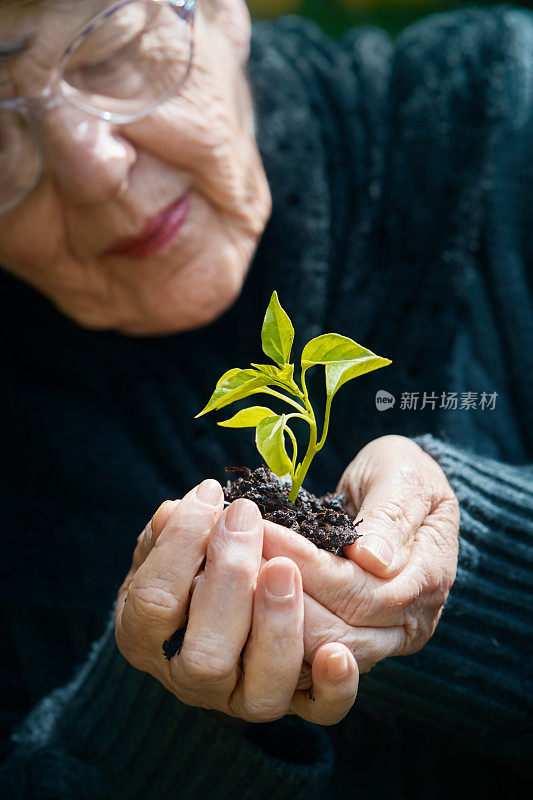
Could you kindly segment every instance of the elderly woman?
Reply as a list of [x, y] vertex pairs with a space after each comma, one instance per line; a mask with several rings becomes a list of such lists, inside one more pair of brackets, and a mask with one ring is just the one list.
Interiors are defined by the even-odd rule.
[[[391, 43], [379, 30], [356, 30], [336, 44], [301, 19], [258, 25], [252, 33], [244, 0], [121, 0], [117, 2], [10, 2], [0, 1], [0, 232], [2, 356], [3, 496], [6, 542], [2, 564], [2, 798], [256, 798], [473, 796], [505, 782], [531, 748], [527, 670], [521, 644], [531, 632], [532, 511], [531, 325], [531, 177], [533, 20], [525, 10], [472, 11], [425, 20]], [[357, 393], [339, 393], [328, 450], [319, 456], [307, 485], [320, 494], [339, 483], [365, 534], [342, 558], [320, 550], [293, 532], [263, 521], [255, 504], [242, 499], [223, 509], [223, 466], [251, 463], [250, 437], [219, 429], [208, 419], [193, 421], [222, 371], [255, 358], [264, 308], [274, 287], [296, 326], [297, 345], [326, 330], [338, 331], [393, 359], [393, 368], [361, 378]], [[188, 620], [182, 651], [167, 662], [161, 644]], [[373, 398], [382, 388], [396, 399], [384, 414]], [[457, 575], [437, 632], [430, 638]]]

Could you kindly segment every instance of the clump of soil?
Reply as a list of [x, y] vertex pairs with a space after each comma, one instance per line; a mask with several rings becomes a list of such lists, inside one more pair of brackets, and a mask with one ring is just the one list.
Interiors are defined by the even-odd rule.
[[[230, 502], [236, 499], [244, 497], [254, 501], [258, 506], [263, 518], [282, 525], [299, 533], [321, 548], [338, 555], [343, 555], [343, 547], [354, 543], [360, 536], [355, 529], [362, 520], [355, 523], [354, 518], [347, 514], [344, 508], [342, 495], [331, 493], [319, 498], [301, 488], [294, 504], [288, 501], [290, 485], [281, 481], [268, 469], [260, 467], [253, 471], [247, 468], [240, 470], [242, 476], [228, 483], [224, 489], [225, 500]], [[232, 472], [237, 470], [227, 469]]]

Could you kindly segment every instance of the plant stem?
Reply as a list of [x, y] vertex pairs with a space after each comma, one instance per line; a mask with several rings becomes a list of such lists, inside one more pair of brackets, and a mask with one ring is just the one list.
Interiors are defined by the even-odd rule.
[[332, 397], [328, 397], [326, 404], [324, 422], [322, 435], [318, 443], [316, 449], [317, 453], [323, 446], [325, 442], [327, 435], [329, 426], [331, 406]]
[[289, 502], [294, 503], [297, 497], [302, 484], [316, 451], [316, 440], [317, 432], [316, 425], [314, 422], [310, 427], [310, 439], [308, 448], [306, 454], [298, 472], [293, 481], [290, 493], [288, 498]]
[[283, 429], [287, 432], [291, 440], [293, 447], [292, 469], [291, 474], [291, 479], [295, 477], [295, 469], [297, 454], [297, 442], [293, 433], [291, 429], [287, 426]]
[[292, 413], [286, 416], [287, 420], [295, 418], [299, 418], [309, 423], [310, 419], [309, 415], [305, 414], [297, 413]]
[[301, 380], [304, 396], [305, 409], [308, 413], [308, 420], [310, 427], [310, 435], [309, 444], [303, 461], [297, 473], [294, 477], [290, 493], [288, 498], [289, 502], [294, 503], [313, 458], [317, 450], [317, 427], [314, 412], [309, 400], [305, 379], [305, 371], [302, 367]]

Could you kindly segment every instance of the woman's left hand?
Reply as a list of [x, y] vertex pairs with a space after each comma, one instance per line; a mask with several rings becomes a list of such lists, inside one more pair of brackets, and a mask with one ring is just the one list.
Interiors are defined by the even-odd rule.
[[[298, 565], [303, 581], [305, 609], [304, 659], [310, 663], [319, 647], [326, 642], [341, 641], [354, 653], [361, 673], [370, 670], [375, 663], [390, 656], [411, 654], [421, 649], [433, 634], [455, 576], [458, 550], [459, 512], [458, 502], [440, 466], [413, 441], [404, 437], [391, 435], [378, 438], [364, 447], [344, 472], [338, 487], [350, 512], [363, 521], [356, 529], [363, 536], [345, 550], [346, 559], [320, 549], [300, 535], [270, 522], [264, 522], [263, 557], [268, 559], [278, 556], [287, 556]], [[301, 679], [301, 688], [307, 684]]]

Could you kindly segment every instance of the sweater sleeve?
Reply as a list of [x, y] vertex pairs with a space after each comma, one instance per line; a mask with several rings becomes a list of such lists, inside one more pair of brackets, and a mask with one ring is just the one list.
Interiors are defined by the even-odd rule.
[[452, 733], [456, 742], [499, 758], [520, 759], [530, 755], [533, 747], [531, 642], [533, 637], [533, 465], [512, 465], [479, 456], [425, 434], [414, 440], [440, 464], [459, 501], [461, 514], [459, 552], [457, 575], [434, 637], [420, 653], [406, 658], [385, 660], [361, 680], [361, 693], [402, 713]]
[[94, 643], [88, 658], [71, 681], [43, 698], [11, 734], [11, 749], [0, 769], [0, 796], [17, 800], [44, 798], [51, 800], [91, 800], [147, 798], [158, 800], [237, 797], [258, 800], [262, 798], [309, 798], [324, 785], [332, 769], [332, 749], [323, 731], [298, 719], [288, 718], [269, 724], [269, 738], [236, 730], [214, 713], [184, 705], [151, 676], [135, 669], [122, 657], [116, 645], [113, 614], [102, 637]]

